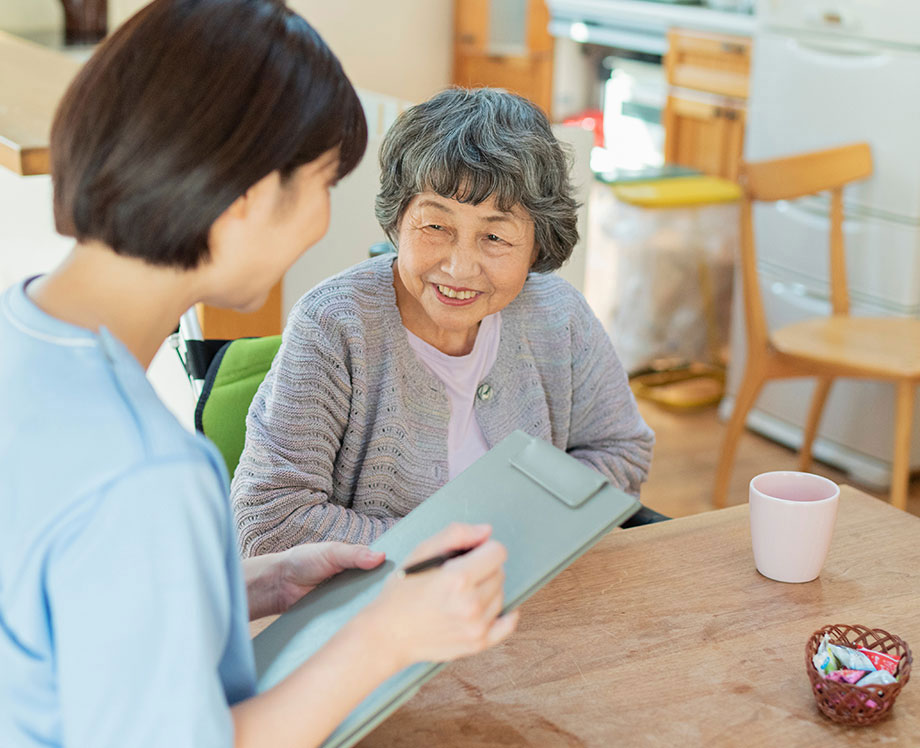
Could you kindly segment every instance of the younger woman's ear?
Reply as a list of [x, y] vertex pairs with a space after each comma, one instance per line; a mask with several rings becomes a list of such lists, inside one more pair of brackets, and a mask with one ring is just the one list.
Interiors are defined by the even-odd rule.
[[231, 219], [245, 219], [250, 213], [260, 210], [267, 213], [273, 210], [283, 187], [280, 172], [276, 170], [263, 177], [253, 184], [241, 195], [232, 202], [225, 212]]
[[236, 198], [225, 210], [224, 215], [231, 219], [243, 219], [246, 215], [249, 209], [247, 198], [248, 191]]
[[277, 198], [277, 192], [280, 187], [279, 173], [275, 171], [259, 180], [233, 201], [214, 221], [209, 232], [209, 244], [212, 248], [216, 246], [223, 246], [229, 243], [238, 243], [241, 236], [248, 231], [247, 224], [249, 218], [254, 215], [258, 216], [260, 211], [267, 216]]

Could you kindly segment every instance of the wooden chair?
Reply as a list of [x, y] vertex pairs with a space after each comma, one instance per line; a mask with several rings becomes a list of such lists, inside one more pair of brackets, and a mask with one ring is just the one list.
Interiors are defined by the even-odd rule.
[[[920, 381], [920, 319], [850, 317], [842, 225], [843, 221], [842, 191], [845, 184], [870, 176], [873, 164], [868, 144], [862, 143], [770, 161], [741, 164], [740, 182], [744, 191], [741, 218], [741, 263], [747, 345], [747, 359], [743, 381], [735, 399], [734, 408], [726, 430], [715, 482], [714, 503], [718, 508], [725, 505], [734, 454], [748, 414], [767, 380], [808, 376], [818, 379], [803, 435], [799, 468], [807, 471], [811, 463], [811, 449], [827, 396], [835, 377], [866, 378], [893, 382], [897, 387], [891, 497], [892, 505], [905, 510], [909, 475], [910, 441], [916, 384]], [[752, 218], [752, 202], [794, 199], [830, 189], [830, 276], [832, 313], [829, 317], [810, 319], [769, 332], [767, 328], [757, 273]]]

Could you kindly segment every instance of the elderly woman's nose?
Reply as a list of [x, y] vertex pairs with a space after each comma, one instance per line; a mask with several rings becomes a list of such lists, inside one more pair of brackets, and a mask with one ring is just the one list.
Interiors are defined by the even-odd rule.
[[480, 251], [473, 240], [467, 241], [459, 241], [455, 243], [443, 261], [443, 269], [454, 277], [468, 277], [479, 273]]

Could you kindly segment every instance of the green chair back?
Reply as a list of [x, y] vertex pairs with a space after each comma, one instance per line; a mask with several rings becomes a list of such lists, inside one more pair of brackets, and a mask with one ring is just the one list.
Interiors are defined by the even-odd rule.
[[281, 342], [281, 335], [260, 338], [243, 338], [227, 342], [218, 352], [209, 365], [203, 388], [196, 407], [195, 418], [196, 428], [207, 436], [217, 446], [225, 461], [229, 475], [233, 476], [244, 446], [247, 414], [254, 395], [270, 368]]

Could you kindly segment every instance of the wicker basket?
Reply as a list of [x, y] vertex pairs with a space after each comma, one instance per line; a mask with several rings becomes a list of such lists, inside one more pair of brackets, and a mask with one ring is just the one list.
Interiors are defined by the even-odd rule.
[[[912, 656], [907, 643], [900, 638], [881, 629], [872, 629], [859, 625], [836, 624], [823, 627], [812, 634], [806, 646], [806, 668], [819, 710], [830, 719], [839, 723], [851, 725], [868, 725], [879, 721], [888, 715], [898, 694], [909, 679], [912, 661]], [[857, 686], [825, 679], [814, 666], [813, 659], [826, 632], [830, 643], [857, 649], [861, 647], [901, 658], [896, 674], [898, 682], [885, 685]]]

